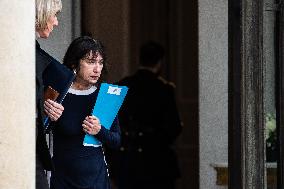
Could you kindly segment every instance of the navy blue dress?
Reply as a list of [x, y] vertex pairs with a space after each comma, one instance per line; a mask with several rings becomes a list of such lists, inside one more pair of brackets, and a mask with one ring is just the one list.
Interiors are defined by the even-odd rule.
[[[91, 146], [83, 146], [83, 141], [85, 134], [83, 131], [82, 124], [86, 116], [90, 115], [97, 96], [96, 88], [92, 87], [91, 89], [83, 91], [70, 89], [63, 102], [64, 110], [62, 115], [58, 121], [53, 126], [53, 145], [54, 150], [53, 155], [53, 161], [55, 170], [52, 172], [50, 184], [51, 189], [110, 189], [110, 183], [108, 175], [107, 165], [102, 146], [95, 147]], [[120, 131], [117, 117], [109, 130], [105, 129], [103, 126], [96, 136], [102, 143], [104, 145], [115, 148], [119, 146], [120, 142]]]

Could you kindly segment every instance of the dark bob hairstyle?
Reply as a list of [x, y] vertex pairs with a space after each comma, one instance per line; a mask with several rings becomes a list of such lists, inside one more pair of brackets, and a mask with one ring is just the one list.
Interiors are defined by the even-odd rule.
[[102, 56], [103, 60], [103, 69], [102, 73], [105, 74], [107, 73], [106, 57], [104, 47], [102, 43], [98, 40], [92, 38], [88, 36], [84, 36], [76, 38], [73, 42], [72, 42], [68, 48], [63, 60], [63, 64], [73, 71], [75, 70], [78, 71], [80, 62], [80, 60], [88, 56], [89, 53], [91, 52], [95, 53], [96, 52], [100, 54]]

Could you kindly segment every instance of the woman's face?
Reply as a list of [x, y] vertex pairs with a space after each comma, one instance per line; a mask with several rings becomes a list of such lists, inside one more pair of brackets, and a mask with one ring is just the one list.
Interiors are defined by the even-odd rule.
[[53, 30], [54, 25], [55, 26], [59, 26], [58, 25], [57, 15], [56, 14], [52, 16], [48, 19], [46, 28], [44, 29], [37, 30], [38, 33], [41, 38], [48, 38], [50, 34]]
[[94, 53], [90, 52], [86, 57], [80, 60], [79, 71], [77, 72], [76, 81], [77, 82], [78, 82], [81, 84], [89, 87], [95, 84], [96, 84], [100, 77], [103, 67], [103, 60], [102, 56], [98, 52]]

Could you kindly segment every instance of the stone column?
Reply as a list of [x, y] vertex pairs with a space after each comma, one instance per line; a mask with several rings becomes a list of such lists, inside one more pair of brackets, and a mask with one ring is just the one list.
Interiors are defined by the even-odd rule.
[[263, 46], [263, 0], [256, 1], [252, 0], [231, 0], [229, 3], [229, 76], [229, 164], [229, 189], [266, 189], [265, 149], [264, 126], [264, 75]]
[[224, 0], [213, 1], [209, 0], [199, 0], [199, 65], [199, 115], [200, 167], [200, 189], [204, 189], [208, 188], [213, 189], [225, 188], [216, 185], [216, 173], [214, 169], [211, 165], [216, 163], [219, 164], [225, 164], [228, 160], [228, 2]]
[[1, 0], [0, 5], [1, 9], [0, 14], [0, 39], [1, 43], [0, 48], [0, 85], [1, 89], [0, 96], [0, 188], [11, 189], [30, 189], [35, 187], [35, 46], [35, 35], [34, 26], [35, 24], [34, 1], [26, 0]]

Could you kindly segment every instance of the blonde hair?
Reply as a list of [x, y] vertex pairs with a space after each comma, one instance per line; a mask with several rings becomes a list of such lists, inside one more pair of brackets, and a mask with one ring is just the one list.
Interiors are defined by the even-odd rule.
[[47, 25], [47, 21], [48, 21], [50, 17], [54, 16], [57, 12], [60, 12], [62, 8], [62, 4], [61, 0], [36, 0], [36, 21], [35, 26], [36, 24], [36, 29], [45, 29]]

